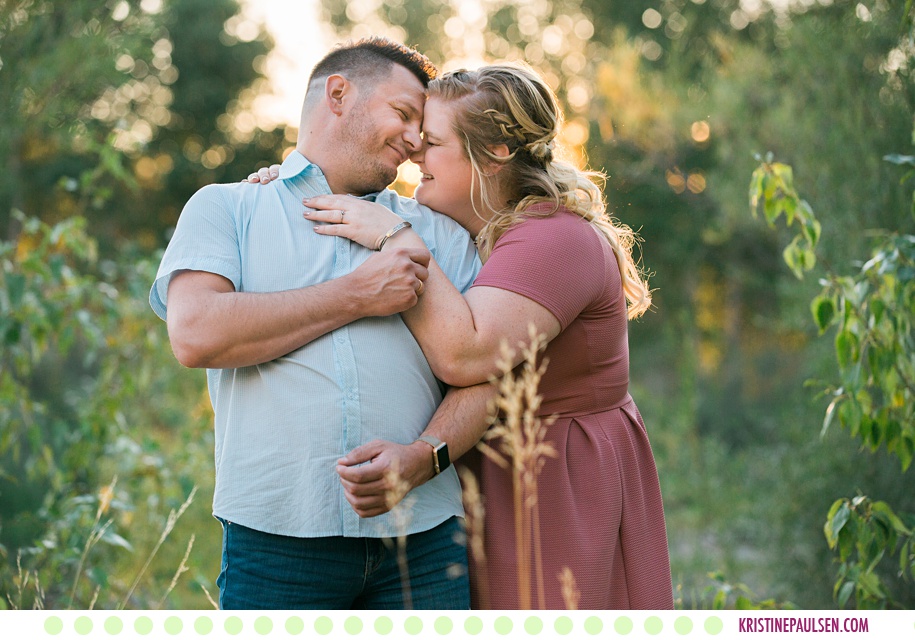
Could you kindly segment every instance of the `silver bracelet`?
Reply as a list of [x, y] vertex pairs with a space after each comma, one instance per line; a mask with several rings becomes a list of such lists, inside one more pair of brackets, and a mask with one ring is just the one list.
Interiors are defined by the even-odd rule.
[[394, 235], [403, 229], [412, 227], [412, 224], [408, 221], [403, 220], [399, 223], [389, 230], [381, 239], [376, 249], [377, 251], [381, 251], [386, 241]]

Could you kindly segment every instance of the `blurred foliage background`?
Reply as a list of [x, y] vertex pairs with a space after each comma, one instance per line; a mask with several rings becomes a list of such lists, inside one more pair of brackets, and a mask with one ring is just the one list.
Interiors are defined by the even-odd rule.
[[[912, 155], [915, 88], [911, 0], [320, 0], [323, 19], [341, 40], [380, 33], [417, 46], [444, 69], [503, 59], [525, 59], [543, 73], [563, 101], [568, 119], [562, 136], [573, 158], [607, 173], [606, 197], [615, 216], [639, 231], [657, 307], [631, 327], [632, 389], [651, 433], [664, 494], [678, 607], [738, 606], [915, 606], [915, 587], [899, 562], [912, 548], [866, 556], [887, 598], [839, 598], [837, 576], [851, 566], [823, 530], [843, 513], [837, 501], [865, 495], [892, 507], [903, 530], [915, 526], [915, 483], [899, 455], [837, 428], [824, 428], [825, 387], [840, 377], [834, 327], [811, 320], [810, 305], [828, 279], [860, 271], [882, 237], [914, 233], [912, 182], [901, 162], [883, 162], [888, 154]], [[6, 0], [0, 6], [0, 347], [0, 607], [209, 607], [219, 563], [220, 527], [210, 516], [213, 468], [210, 406], [202, 373], [181, 369], [170, 353], [165, 328], [145, 302], [158, 259], [187, 197], [206, 183], [238, 180], [254, 168], [279, 160], [296, 139], [294, 128], [261, 125], [251, 101], [265, 87], [264, 58], [273, 45], [265, 29], [239, 29], [237, 0]], [[794, 168], [794, 185], [823, 223], [812, 274], [799, 280], [782, 260], [793, 231], [770, 228], [748, 214], [748, 187], [759, 155], [769, 152]], [[915, 277], [904, 255], [893, 272], [904, 285]], [[912, 327], [900, 325], [900, 340], [912, 340]], [[410, 192], [409, 170], [396, 186]], [[899, 318], [915, 315], [915, 308], [899, 308]], [[911, 407], [914, 388], [898, 400]], [[900, 432], [914, 429], [909, 411]]]

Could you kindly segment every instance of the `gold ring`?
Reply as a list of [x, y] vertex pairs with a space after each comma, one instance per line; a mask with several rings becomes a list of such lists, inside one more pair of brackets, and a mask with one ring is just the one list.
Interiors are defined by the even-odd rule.
[[424, 291], [424, 282], [420, 280], [420, 285], [418, 289], [417, 288], [416, 293], [419, 297], [420, 294], [421, 296]]

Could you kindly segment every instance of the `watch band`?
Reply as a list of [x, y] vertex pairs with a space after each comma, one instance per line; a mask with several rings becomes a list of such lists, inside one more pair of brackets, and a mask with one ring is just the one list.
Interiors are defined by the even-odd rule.
[[422, 441], [432, 446], [434, 472], [437, 476], [451, 465], [447, 444], [431, 435], [423, 435], [416, 439], [416, 441]]

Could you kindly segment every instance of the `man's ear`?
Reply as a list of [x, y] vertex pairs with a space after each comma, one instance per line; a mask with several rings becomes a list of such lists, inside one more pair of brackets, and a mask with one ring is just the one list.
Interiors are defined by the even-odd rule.
[[[506, 159], [510, 156], [510, 152], [506, 144], [499, 144], [497, 145], [489, 145], [487, 148], [490, 153], [499, 158]], [[486, 175], [492, 176], [497, 174], [505, 166], [504, 162], [491, 161], [487, 163], [486, 171]]]
[[353, 85], [346, 78], [339, 74], [333, 74], [326, 79], [325, 84], [324, 98], [330, 111], [336, 115], [341, 115], [343, 111], [344, 103], [350, 100], [350, 95], [354, 89]]

